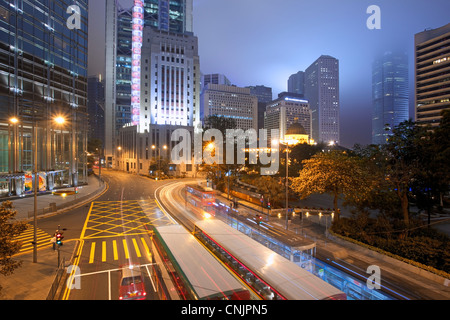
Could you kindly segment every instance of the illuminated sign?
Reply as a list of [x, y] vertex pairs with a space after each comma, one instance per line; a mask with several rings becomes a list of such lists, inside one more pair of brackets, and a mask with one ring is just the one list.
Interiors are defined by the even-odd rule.
[[140, 96], [141, 90], [140, 86], [141, 82], [141, 56], [143, 40], [144, 14], [144, 0], [134, 0], [133, 14], [132, 19], [132, 79], [131, 97], [132, 121], [132, 125], [139, 125], [140, 119]]
[[309, 101], [307, 100], [298, 99], [286, 97], [285, 100], [285, 101], [289, 101], [303, 103], [309, 103]]

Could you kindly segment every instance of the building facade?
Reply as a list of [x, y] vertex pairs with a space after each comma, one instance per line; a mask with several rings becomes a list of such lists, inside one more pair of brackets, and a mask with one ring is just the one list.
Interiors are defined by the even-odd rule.
[[[45, 1], [26, 1], [22, 0], [10, 1], [0, 0], [0, 191], [0, 195], [23, 195], [33, 191], [33, 173], [36, 166], [39, 174], [39, 191], [44, 191], [63, 186], [76, 186], [81, 182], [87, 182], [86, 150], [87, 146], [87, 108], [88, 0], [81, 0], [76, 2], [63, 0]], [[58, 116], [59, 124], [54, 121]]]
[[88, 104], [89, 124], [88, 139], [100, 139], [104, 144], [105, 138], [105, 131], [104, 108], [104, 87], [101, 75], [97, 76], [88, 76]]
[[[145, 26], [157, 30], [180, 34], [193, 33], [193, 0], [149, 0], [143, 1], [135, 0], [132, 8], [124, 8], [115, 0], [106, 0], [106, 48], [105, 52], [106, 58], [105, 83], [105, 154], [107, 165], [112, 166], [118, 145], [118, 132], [124, 126], [133, 122], [132, 91], [132, 81], [133, 55], [133, 31], [136, 26], [133, 21], [140, 12], [135, 12], [137, 6], [143, 6], [142, 31]], [[140, 110], [140, 106], [133, 111]]]
[[288, 92], [296, 93], [297, 94], [305, 94], [305, 72], [301, 71], [298, 72], [298, 73], [291, 75], [288, 81]]
[[312, 142], [312, 114], [309, 103], [302, 95], [296, 95], [298, 94], [284, 92], [279, 94], [279, 98], [268, 104], [266, 109], [265, 116], [264, 129], [268, 130], [268, 141], [270, 142], [272, 138], [271, 135], [271, 130], [275, 129], [279, 129], [279, 137], [285, 137], [288, 130], [291, 126], [297, 123], [302, 126], [309, 137], [309, 141]]
[[373, 104], [372, 127], [372, 144], [384, 144], [392, 133], [392, 129], [400, 124], [401, 122], [409, 120], [409, 79], [408, 58], [406, 54], [398, 54], [387, 52], [381, 57], [375, 60], [372, 67], [372, 100]]
[[200, 122], [200, 66], [198, 52], [198, 38], [190, 34], [181, 34], [158, 30], [145, 26], [142, 53], [141, 76], [141, 105], [139, 131], [142, 133], [149, 130], [149, 125], [164, 125], [197, 126]]
[[201, 78], [201, 90], [203, 91], [206, 86], [211, 83], [212, 84], [217, 84], [231, 86], [232, 84], [231, 82], [225, 75], [221, 74], [207, 74], [203, 75], [202, 73]]
[[317, 142], [321, 142], [339, 144], [340, 140], [340, 103], [339, 80], [339, 61], [334, 57], [323, 55], [307, 68], [305, 72], [305, 97], [309, 102], [312, 113], [312, 133], [313, 139]]
[[212, 84], [208, 84], [201, 95], [201, 106], [202, 118], [203, 120], [208, 117], [214, 115], [235, 120], [238, 129], [246, 130], [251, 129], [257, 130], [258, 126], [258, 100], [256, 96], [251, 95], [250, 89], [233, 86], [220, 85]]
[[251, 95], [253, 95], [257, 97], [258, 101], [258, 129], [263, 129], [264, 127], [264, 112], [265, 114], [267, 104], [273, 101], [273, 95], [272, 88], [261, 85], [256, 85], [258, 86], [249, 86], [250, 91]]
[[439, 126], [441, 117], [441, 112], [450, 108], [450, 23], [439, 28], [422, 32], [415, 35], [415, 119], [417, 123], [434, 127]]

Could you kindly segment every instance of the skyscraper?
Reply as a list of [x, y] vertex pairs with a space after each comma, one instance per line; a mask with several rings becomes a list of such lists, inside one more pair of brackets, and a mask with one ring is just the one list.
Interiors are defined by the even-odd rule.
[[312, 64], [305, 70], [305, 97], [309, 102], [312, 113], [312, 133], [313, 139], [317, 142], [321, 142], [337, 144], [340, 142], [340, 103], [339, 80], [339, 62], [336, 58], [326, 55], [322, 55]]
[[200, 68], [198, 52], [198, 38], [190, 34], [181, 34], [157, 30], [149, 27], [145, 27], [142, 51], [142, 74], [140, 83], [141, 89], [141, 113], [138, 131], [142, 133], [149, 129], [149, 125], [168, 125], [193, 126], [200, 123]]
[[299, 71], [298, 73], [291, 75], [288, 81], [288, 92], [299, 94], [304, 94], [305, 74], [303, 71]]
[[[36, 165], [39, 172], [40, 191], [49, 190], [62, 184], [77, 185], [79, 181], [87, 181], [87, 171], [85, 152], [87, 145], [87, 104], [88, 0], [73, 1], [54, 0], [50, 7], [46, 1], [8, 1], [0, 0], [0, 162], [0, 194], [20, 195], [31, 191], [33, 187], [31, 173]], [[57, 117], [64, 117], [64, 124], [58, 124], [53, 120]], [[75, 12], [74, 20], [70, 19]], [[36, 164], [33, 156], [37, 157]]]
[[251, 86], [247, 87], [250, 88], [250, 93], [258, 98], [258, 124], [257, 128], [259, 129], [263, 129], [264, 127], [264, 112], [265, 114], [267, 104], [271, 102], [273, 99], [273, 95], [272, 88], [261, 85], [256, 85], [258, 86]]
[[398, 54], [387, 52], [381, 57], [375, 60], [372, 67], [372, 90], [373, 106], [372, 129], [372, 144], [382, 144], [386, 143], [387, 139], [392, 132], [392, 129], [402, 122], [409, 119], [409, 85], [408, 58], [406, 54]]
[[145, 26], [158, 30], [179, 34], [191, 34], [193, 30], [193, 0], [135, 0], [133, 8], [124, 8], [115, 0], [106, 0], [106, 49], [105, 94], [105, 153], [107, 162], [112, 165], [112, 158], [118, 146], [117, 138], [119, 129], [128, 124], [133, 122], [132, 117], [133, 113], [140, 109], [136, 106], [132, 108], [132, 68], [137, 59], [133, 60], [132, 54], [133, 48], [133, 27], [136, 28], [137, 24], [133, 24], [133, 20], [139, 12], [133, 12], [137, 6], [143, 6], [143, 20], [142, 31]]
[[88, 79], [88, 104], [89, 122], [89, 126], [88, 139], [100, 139], [104, 144], [105, 138], [104, 111], [104, 86], [102, 81], [101, 76], [90, 76]]
[[201, 91], [203, 91], [206, 86], [211, 83], [211, 84], [215, 84], [231, 86], [232, 85], [231, 81], [224, 75], [215, 73], [217, 74], [205, 74], [207, 75], [202, 74], [201, 77]]
[[422, 32], [415, 35], [415, 104], [416, 122], [420, 124], [435, 126], [439, 126], [442, 111], [450, 108], [450, 23], [439, 28]]

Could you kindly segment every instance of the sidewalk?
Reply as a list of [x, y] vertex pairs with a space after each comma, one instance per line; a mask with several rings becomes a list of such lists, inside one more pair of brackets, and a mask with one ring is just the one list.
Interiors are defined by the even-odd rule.
[[[404, 285], [414, 294], [428, 300], [450, 300], [450, 280], [406, 263], [360, 246], [330, 235], [326, 236], [326, 228], [324, 223], [320, 224], [312, 222], [311, 220], [305, 221], [301, 226], [299, 218], [289, 222], [289, 229], [285, 230], [285, 216], [281, 218], [275, 217], [270, 217], [270, 224], [289, 234], [293, 237], [306, 236], [316, 242], [317, 253], [317, 257], [324, 261], [328, 260], [340, 262], [347, 267], [360, 274], [364, 274], [368, 266], [373, 265], [379, 266], [383, 274], [388, 275], [400, 284]], [[240, 209], [244, 208], [250, 215], [261, 214], [261, 207], [248, 202], [244, 200], [239, 199]], [[227, 194], [218, 192], [217, 194], [224, 203], [228, 203]]]
[[[55, 279], [57, 268], [57, 261], [58, 253], [51, 246], [38, 250], [37, 263], [33, 263], [33, 253], [27, 253], [15, 256], [14, 259], [22, 262], [22, 266], [15, 270], [13, 274], [6, 277], [0, 274], [0, 284], [3, 288], [0, 292], [0, 300], [46, 300]], [[101, 182], [97, 176], [90, 176], [88, 180], [89, 184], [78, 188], [78, 193], [75, 195], [68, 195], [64, 197], [57, 195], [48, 194], [38, 196], [37, 200], [38, 208], [38, 219], [41, 218], [61, 214], [91, 201], [105, 191], [107, 187], [106, 183]], [[34, 196], [11, 200], [14, 207], [17, 212], [16, 219], [23, 221], [32, 222], [34, 214]], [[65, 241], [63, 246], [60, 249], [61, 260], [65, 258], [66, 266], [71, 259], [78, 241], [73, 240], [71, 241]]]
[[[79, 206], [104, 191], [106, 185], [95, 175], [88, 176], [88, 185], [78, 187], [77, 192], [79, 193], [73, 194], [74, 188], [61, 189], [68, 192], [66, 196], [48, 193], [49, 194], [38, 195], [37, 200], [37, 215], [38, 219], [56, 214], [59, 214], [65, 211], [70, 210], [75, 206]], [[34, 195], [30, 195], [23, 198], [18, 198], [10, 200], [13, 204], [14, 207], [17, 212], [16, 219], [22, 221], [32, 221], [34, 218]], [[0, 202], [7, 200], [0, 200]]]

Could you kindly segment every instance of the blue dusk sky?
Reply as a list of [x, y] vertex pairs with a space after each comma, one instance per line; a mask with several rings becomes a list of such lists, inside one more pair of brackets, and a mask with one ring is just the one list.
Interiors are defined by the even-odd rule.
[[[414, 117], [413, 107], [414, 63], [414, 35], [428, 28], [437, 28], [450, 23], [450, 0], [442, 0], [292, 0], [194, 0], [194, 33], [199, 39], [199, 50], [201, 70], [204, 74], [213, 73], [221, 73], [227, 76], [233, 84], [239, 86], [262, 85], [272, 87], [274, 98], [282, 91], [287, 91], [287, 80], [291, 74], [304, 70], [322, 55], [330, 55], [340, 60], [341, 143], [343, 146], [350, 147], [357, 143], [365, 145], [371, 143], [371, 92], [372, 82], [371, 69], [374, 58], [386, 51], [400, 51], [408, 54], [410, 66], [410, 118]], [[104, 73], [104, 62], [100, 60], [104, 55], [104, 39], [105, 27], [104, 20], [105, 0], [90, 0], [89, 5], [90, 23], [89, 75]], [[381, 12], [381, 30], [368, 30], [366, 23], [371, 15], [366, 12], [370, 5], [379, 5]], [[120, 0], [124, 7], [131, 6], [132, 0]]]

